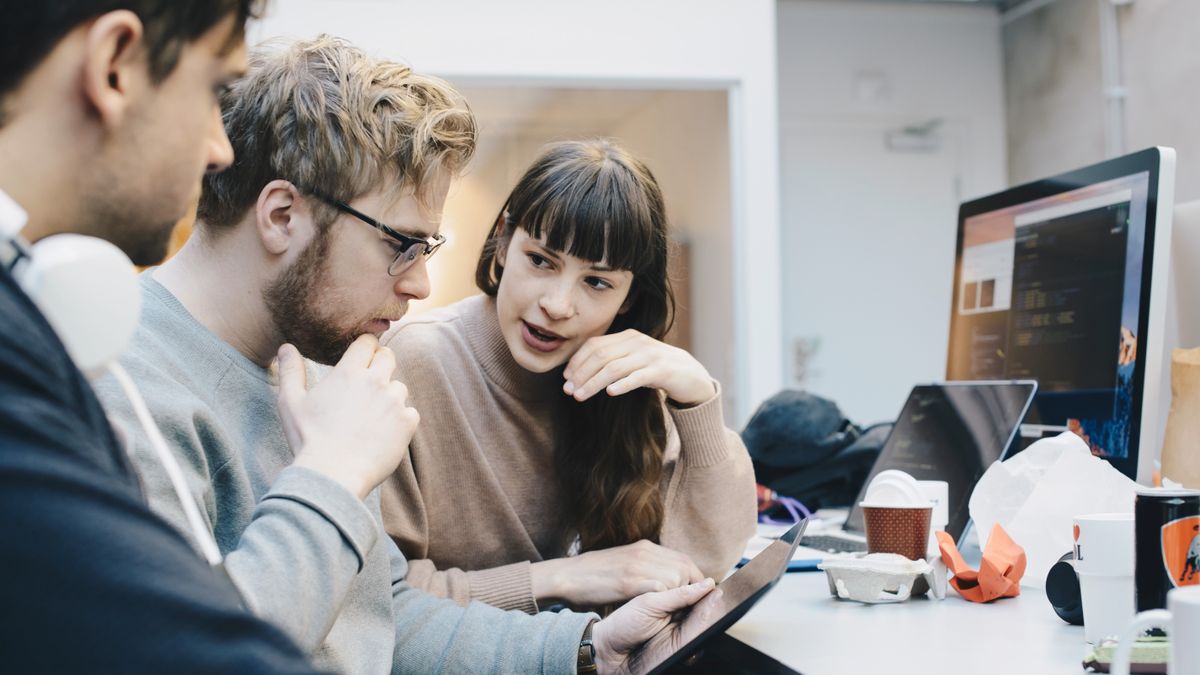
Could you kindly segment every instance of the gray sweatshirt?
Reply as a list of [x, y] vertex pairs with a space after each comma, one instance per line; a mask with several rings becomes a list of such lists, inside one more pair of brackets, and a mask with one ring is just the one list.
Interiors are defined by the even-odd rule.
[[[362, 501], [334, 482], [313, 471], [291, 465], [293, 458], [278, 417], [275, 374], [259, 367], [200, 324], [148, 271], [142, 277], [144, 303], [140, 327], [121, 363], [138, 386], [158, 426], [181, 463], [190, 486], [225, 557], [226, 570], [251, 610], [282, 628], [322, 667], [348, 673], [412, 672], [574, 673], [580, 636], [592, 615], [563, 612], [531, 616], [474, 603], [465, 608], [408, 586], [406, 560], [383, 530], [378, 490]], [[114, 424], [127, 440], [151, 507], [192, 540], [180, 502], [117, 382], [109, 375], [94, 386]]]

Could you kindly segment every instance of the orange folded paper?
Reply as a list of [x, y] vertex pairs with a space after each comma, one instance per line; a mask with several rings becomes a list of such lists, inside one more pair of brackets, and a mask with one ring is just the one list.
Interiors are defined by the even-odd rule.
[[965, 562], [950, 535], [943, 531], [936, 532], [942, 559], [953, 576], [950, 583], [961, 596], [972, 602], [989, 602], [1001, 597], [1014, 597], [1020, 594], [1020, 581], [1026, 569], [1026, 556], [1024, 550], [1011, 539], [999, 524], [995, 524], [983, 553], [980, 570], [976, 571]]

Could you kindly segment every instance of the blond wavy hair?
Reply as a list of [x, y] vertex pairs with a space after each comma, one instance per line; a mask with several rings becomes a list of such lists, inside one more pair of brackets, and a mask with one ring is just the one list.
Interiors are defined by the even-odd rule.
[[[414, 73], [408, 65], [373, 58], [344, 40], [323, 34], [315, 39], [267, 43], [251, 53], [248, 74], [223, 94], [221, 104], [224, 124], [236, 156], [233, 165], [223, 172], [206, 176], [197, 213], [203, 229], [224, 230], [238, 223], [255, 203], [262, 188], [273, 179], [286, 179], [303, 192], [317, 193], [348, 202], [380, 186], [385, 179], [397, 179], [402, 187], [410, 187], [424, 204], [429, 205], [428, 192], [438, 174], [458, 175], [473, 155], [477, 138], [477, 122], [462, 96], [443, 80]], [[314, 216], [322, 228], [332, 222], [337, 213], [319, 200], [313, 200]]]

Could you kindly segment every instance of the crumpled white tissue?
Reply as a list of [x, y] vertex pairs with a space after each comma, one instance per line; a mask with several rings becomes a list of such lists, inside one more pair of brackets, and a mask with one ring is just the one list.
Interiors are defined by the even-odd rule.
[[969, 511], [983, 550], [994, 523], [998, 522], [1016, 543], [1025, 550], [1028, 565], [1020, 585], [1033, 588], [1043, 588], [1050, 568], [1064, 554], [1073, 550], [1073, 517], [1093, 513], [1133, 513], [1136, 484], [1105, 461], [1092, 455], [1086, 443], [1074, 433], [1064, 432], [1057, 436], [1039, 440], [1006, 461], [993, 463], [979, 480], [969, 501]]

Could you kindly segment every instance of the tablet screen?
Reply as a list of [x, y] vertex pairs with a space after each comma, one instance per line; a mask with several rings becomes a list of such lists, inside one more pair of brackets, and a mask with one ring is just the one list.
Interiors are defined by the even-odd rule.
[[696, 652], [709, 637], [724, 631], [744, 615], [783, 575], [808, 521], [802, 520], [737, 571], [716, 586], [720, 593], [711, 592], [690, 609], [682, 619], [673, 622], [653, 637], [631, 657], [630, 670], [634, 675], [654, 675], [662, 672]]

